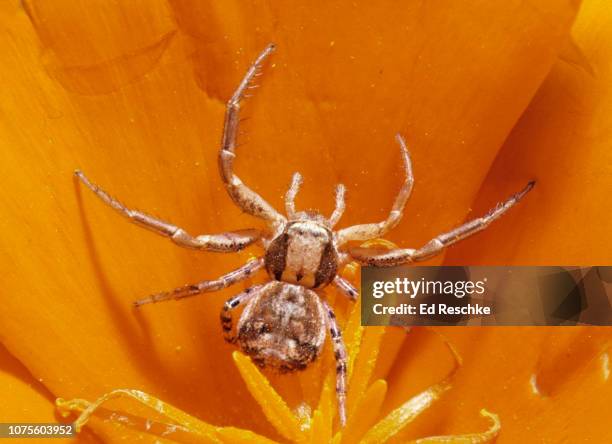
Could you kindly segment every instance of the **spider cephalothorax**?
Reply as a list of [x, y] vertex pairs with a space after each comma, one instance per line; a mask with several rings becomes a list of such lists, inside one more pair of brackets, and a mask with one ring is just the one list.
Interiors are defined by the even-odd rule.
[[[286, 217], [279, 213], [260, 196], [245, 185], [233, 172], [240, 103], [266, 57], [275, 49], [270, 44], [253, 63], [227, 105], [219, 162], [221, 177], [231, 198], [244, 212], [265, 220], [269, 225], [272, 237], [254, 229], [249, 229], [210, 235], [192, 236], [179, 227], [125, 206], [89, 180], [82, 172], [76, 170], [77, 177], [106, 203], [134, 222], [170, 239], [180, 246], [216, 252], [235, 252], [259, 241], [266, 251], [264, 255], [219, 278], [181, 287], [170, 292], [160, 293], [135, 302], [136, 306], [171, 299], [178, 299], [225, 288], [247, 278], [253, 273], [265, 267], [272, 281], [249, 288], [225, 302], [220, 316], [225, 340], [235, 343], [259, 365], [272, 367], [284, 372], [303, 369], [320, 354], [328, 329], [333, 344], [337, 373], [336, 389], [340, 422], [345, 424], [346, 374], [346, 352], [332, 307], [315, 292], [332, 283], [351, 299], [357, 298], [358, 290], [337, 272], [350, 261], [376, 266], [391, 266], [428, 259], [450, 245], [485, 228], [520, 200], [534, 186], [532, 181], [521, 191], [495, 207], [488, 214], [435, 237], [421, 248], [381, 250], [348, 246], [350, 241], [363, 241], [381, 237], [399, 223], [413, 184], [412, 166], [403, 137], [397, 136], [401, 151], [405, 178], [386, 221], [352, 226], [336, 231], [331, 231], [344, 212], [345, 187], [341, 184], [336, 187], [336, 206], [329, 219], [314, 211], [296, 212], [294, 202], [301, 183], [301, 175], [296, 172], [285, 198]], [[244, 308], [234, 333], [232, 313], [241, 304]]]
[[265, 267], [271, 277], [277, 280], [301, 285], [310, 288], [320, 288], [332, 282], [337, 273], [338, 265], [338, 252], [334, 240], [334, 236], [330, 228], [315, 220], [310, 218], [306, 219], [290, 221], [285, 226], [282, 232], [270, 242], [265, 255]]

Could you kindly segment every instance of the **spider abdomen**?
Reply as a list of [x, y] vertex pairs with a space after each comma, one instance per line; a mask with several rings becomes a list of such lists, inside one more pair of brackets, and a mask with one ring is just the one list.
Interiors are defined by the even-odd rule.
[[320, 354], [326, 335], [325, 309], [316, 293], [302, 286], [273, 281], [265, 285], [247, 305], [237, 325], [237, 344], [257, 364], [262, 367], [271, 367], [286, 372], [303, 369]]
[[313, 220], [299, 220], [288, 223], [282, 233], [272, 240], [266, 252], [265, 261], [266, 268], [271, 277], [277, 280], [300, 285], [309, 288], [319, 288], [329, 284], [337, 273], [338, 265], [338, 255], [331, 230], [320, 223]]

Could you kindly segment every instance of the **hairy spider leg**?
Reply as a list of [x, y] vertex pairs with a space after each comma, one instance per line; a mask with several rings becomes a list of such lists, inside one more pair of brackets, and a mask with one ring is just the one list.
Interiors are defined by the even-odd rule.
[[350, 282], [339, 275], [336, 275], [333, 281], [337, 288], [339, 288], [342, 292], [344, 294], [350, 299], [354, 301], [357, 299], [359, 293], [356, 287], [353, 286]]
[[356, 247], [349, 250], [349, 254], [359, 262], [366, 265], [381, 266], [393, 266], [411, 262], [416, 262], [426, 260], [438, 254], [445, 248], [487, 228], [492, 222], [500, 217], [516, 204], [533, 188], [535, 181], [530, 181], [521, 191], [513, 195], [505, 201], [500, 203], [484, 216], [470, 221], [448, 232], [438, 235], [422, 247], [418, 249], [394, 249], [383, 252], [377, 249]]
[[270, 44], [261, 53], [247, 71], [243, 79], [231, 98], [227, 103], [221, 147], [219, 154], [219, 164], [220, 174], [228, 193], [236, 205], [249, 214], [266, 220], [274, 229], [286, 222], [286, 218], [278, 212], [258, 194], [246, 186], [233, 172], [233, 163], [236, 156], [235, 150], [239, 121], [240, 102], [244, 97], [245, 90], [250, 88], [252, 80], [256, 76], [264, 61], [275, 49], [274, 45]]
[[299, 172], [295, 172], [292, 177], [292, 181], [290, 187], [286, 193], [285, 198], [285, 205], [287, 216], [290, 220], [296, 218], [295, 198], [298, 193], [303, 181], [301, 174]]
[[346, 397], [347, 385], [346, 381], [347, 375], [347, 353], [340, 329], [339, 329], [335, 315], [332, 309], [327, 302], [323, 300], [322, 302], [327, 312], [328, 324], [336, 362], [336, 391], [340, 423], [343, 428], [346, 423]]
[[[287, 215], [289, 219], [293, 219], [297, 217], [297, 213], [295, 205], [295, 199], [303, 182], [303, 178], [299, 172], [295, 172], [292, 177], [292, 182], [285, 196], [285, 206]], [[331, 227], [334, 227], [345, 211], [345, 193], [346, 189], [343, 184], [338, 184], [335, 189], [335, 207], [332, 214], [328, 220]]]
[[405, 179], [396, 197], [391, 210], [386, 220], [376, 223], [356, 225], [339, 230], [337, 236], [339, 247], [349, 241], [363, 241], [381, 237], [398, 224], [402, 217], [405, 204], [411, 193], [414, 181], [411, 160], [403, 137], [397, 133], [396, 139], [400, 146], [405, 173]]
[[331, 227], [335, 226], [342, 216], [344, 212], [346, 207], [345, 202], [345, 197], [346, 187], [342, 184], [337, 184], [335, 191], [335, 207], [333, 212], [329, 219]]
[[143, 299], [138, 300], [133, 303], [137, 308], [146, 304], [153, 303], [174, 299], [176, 300], [197, 295], [201, 293], [216, 291], [230, 286], [247, 278], [256, 271], [262, 268], [264, 264], [264, 260], [261, 256], [260, 258], [250, 261], [241, 267], [230, 272], [216, 279], [210, 280], [205, 280], [195, 284], [187, 285], [177, 288], [169, 292], [158, 293]]
[[224, 304], [220, 314], [220, 319], [225, 341], [229, 343], [234, 343], [236, 340], [236, 335], [232, 332], [233, 322], [232, 311], [240, 305], [245, 303], [252, 299], [264, 285], [259, 285], [245, 289], [242, 293], [241, 293], [228, 299]]
[[262, 234], [257, 229], [248, 229], [216, 234], [210, 234], [199, 235], [194, 237], [181, 228], [159, 219], [137, 210], [130, 209], [88, 179], [85, 174], [78, 170], [74, 174], [81, 182], [91, 190], [106, 204], [111, 207], [137, 225], [144, 227], [160, 235], [167, 237], [179, 246], [195, 249], [218, 252], [234, 252], [239, 251], [258, 240]]

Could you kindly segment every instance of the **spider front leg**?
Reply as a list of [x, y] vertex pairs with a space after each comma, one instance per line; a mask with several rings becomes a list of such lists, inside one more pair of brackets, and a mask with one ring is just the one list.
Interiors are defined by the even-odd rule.
[[346, 395], [347, 387], [346, 383], [347, 373], [347, 353], [340, 329], [339, 328], [333, 310], [326, 301], [322, 301], [327, 312], [328, 324], [336, 362], [336, 391], [340, 423], [343, 428], [346, 423]]
[[299, 172], [295, 172], [292, 178], [292, 182], [285, 196], [285, 205], [287, 217], [290, 219], [295, 219], [296, 217], [295, 198], [299, 191], [301, 185], [303, 181], [301, 174]]
[[342, 216], [346, 208], [345, 203], [345, 194], [346, 188], [344, 184], [337, 184], [335, 191], [335, 207], [333, 212], [329, 219], [329, 222], [332, 228], [335, 226]]
[[[285, 203], [286, 213], [290, 220], [297, 217], [297, 214], [295, 204], [295, 199], [303, 182], [302, 176], [299, 172], [295, 172], [293, 175], [291, 184], [285, 196]], [[332, 214], [328, 220], [331, 227], [334, 227], [344, 213], [345, 207], [345, 193], [346, 189], [343, 184], [337, 184], [335, 191], [335, 207]]]
[[253, 229], [247, 229], [217, 234], [193, 236], [181, 228], [137, 210], [130, 209], [87, 178], [85, 174], [78, 170], [74, 174], [81, 182], [91, 190], [106, 204], [134, 223], [168, 238], [178, 245], [183, 247], [218, 252], [234, 252], [239, 251], [258, 240], [261, 236], [260, 231]]
[[422, 247], [418, 249], [394, 249], [382, 252], [373, 248], [367, 248], [357, 247], [349, 249], [349, 254], [356, 260], [362, 264], [382, 267], [383, 266], [393, 266], [411, 262], [424, 261], [438, 254], [445, 248], [487, 228], [492, 222], [500, 217], [516, 204], [533, 188], [535, 181], [530, 181], [523, 190], [515, 194], [505, 201], [499, 204], [484, 216], [470, 221], [450, 231], [437, 236]]
[[248, 70], [239, 86], [227, 104], [221, 148], [219, 155], [219, 166], [221, 177], [231, 198], [244, 212], [263, 219], [272, 225], [273, 229], [286, 222], [286, 218], [279, 213], [259, 195], [246, 186], [233, 172], [233, 163], [236, 156], [235, 150], [239, 121], [240, 102], [244, 97], [245, 91], [253, 86], [250, 85], [253, 79], [258, 73], [264, 61], [274, 50], [275, 46], [270, 43], [258, 57]]
[[146, 304], [159, 302], [174, 299], [176, 300], [197, 295], [201, 293], [216, 291], [227, 287], [243, 280], [247, 278], [256, 271], [263, 267], [264, 263], [264, 258], [258, 258], [247, 263], [241, 267], [216, 279], [202, 281], [196, 284], [192, 284], [177, 288], [169, 292], [162, 292], [134, 302], [135, 307], [139, 307]]
[[401, 219], [406, 202], [411, 192], [414, 181], [410, 157], [403, 137], [397, 133], [396, 139], [400, 145], [405, 174], [405, 179], [400, 190], [397, 195], [391, 210], [386, 220], [378, 223], [365, 224], [348, 227], [338, 231], [337, 237], [339, 246], [351, 241], [363, 241], [381, 237], [397, 225]]

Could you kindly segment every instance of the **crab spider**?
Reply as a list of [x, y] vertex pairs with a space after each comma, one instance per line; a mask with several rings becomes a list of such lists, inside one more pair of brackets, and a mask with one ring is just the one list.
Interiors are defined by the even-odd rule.
[[[315, 211], [296, 211], [294, 200], [302, 182], [301, 174], [295, 173], [285, 199], [286, 216], [280, 213], [240, 180], [233, 170], [241, 101], [265, 60], [276, 48], [269, 44], [252, 64], [227, 104], [223, 135], [218, 159], [221, 178], [231, 199], [245, 212], [266, 221], [273, 235], [250, 229], [214, 234], [191, 235], [181, 228], [142, 212], [128, 208], [92, 182], [80, 171], [75, 172], [76, 176], [103, 201], [128, 219], [165, 237], [182, 247], [217, 252], [237, 252], [259, 240], [265, 248], [264, 255], [214, 280], [207, 280], [136, 301], [136, 306], [173, 299], [179, 299], [222, 289], [241, 281], [264, 267], [271, 281], [248, 288], [225, 302], [220, 317], [224, 338], [231, 343], [236, 343], [258, 366], [275, 368], [283, 372], [302, 370], [319, 356], [329, 331], [336, 360], [338, 412], [341, 424], [346, 423], [347, 353], [332, 307], [316, 293], [331, 283], [353, 301], [357, 296], [357, 289], [338, 274], [339, 269], [351, 260], [371, 266], [390, 266], [425, 260], [439, 253], [445, 248], [484, 229], [518, 202], [534, 186], [530, 181], [524, 189], [498, 205], [486, 215], [437, 236], [420, 248], [381, 250], [349, 246], [350, 241], [364, 241], [381, 237], [398, 224], [414, 183], [410, 157], [403, 138], [398, 134], [396, 138], [399, 143], [405, 178], [385, 221], [352, 226], [333, 232], [345, 209], [345, 187], [341, 184], [336, 187], [334, 211], [329, 218]], [[234, 332], [232, 312], [240, 306], [244, 307]]]

